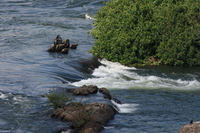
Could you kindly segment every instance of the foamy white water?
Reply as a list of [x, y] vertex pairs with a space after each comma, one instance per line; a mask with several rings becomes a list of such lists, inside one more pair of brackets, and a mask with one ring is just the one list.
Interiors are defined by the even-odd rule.
[[116, 106], [119, 113], [132, 113], [137, 110], [137, 108], [139, 105], [140, 104], [130, 103], [119, 104], [112, 100], [110, 101]]
[[185, 90], [195, 90], [200, 89], [200, 82], [194, 79], [189, 81], [185, 80], [177, 79], [178, 80], [173, 79], [160, 77], [152, 75], [144, 76], [137, 74], [138, 69], [134, 67], [129, 67], [121, 65], [120, 63], [108, 61], [104, 59], [100, 61], [103, 65], [99, 66], [100, 67], [94, 70], [92, 76], [93, 74], [94, 78], [85, 79], [77, 82], [71, 83], [71, 84], [75, 86], [90, 85], [96, 85], [99, 87], [104, 87], [108, 89], [166, 89]]
[[7, 97], [7, 95], [1, 92], [0, 93], [0, 99], [6, 99]]
[[85, 18], [87, 19], [96, 20], [96, 19], [92, 17], [88, 14], [85, 14]]

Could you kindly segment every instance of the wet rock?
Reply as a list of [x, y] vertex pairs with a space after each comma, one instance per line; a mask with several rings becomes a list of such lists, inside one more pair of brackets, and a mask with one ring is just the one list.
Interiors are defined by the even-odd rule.
[[74, 44], [69, 47], [72, 49], [77, 49], [78, 44]]
[[87, 115], [84, 112], [85, 107], [86, 105], [79, 103], [70, 103], [66, 105], [65, 105], [61, 108], [59, 108], [54, 111], [52, 116], [55, 118], [59, 117], [62, 119], [60, 120], [65, 120], [78, 123], [78, 121], [82, 118], [86, 119], [88, 117], [83, 115]]
[[51, 52], [55, 52], [56, 50], [56, 46], [55, 45], [51, 47], [46, 51]]
[[68, 52], [68, 48], [63, 48], [61, 51], [61, 53], [67, 54]]
[[121, 101], [115, 98], [112, 98], [116, 103], [121, 104], [122, 104]]
[[89, 121], [89, 122], [85, 124], [82, 130], [82, 133], [101, 133], [99, 132], [103, 129], [102, 125], [94, 121]]
[[181, 128], [180, 129], [178, 132], [179, 133], [200, 133], [200, 121], [196, 122], [193, 122], [195, 123], [191, 122], [188, 124], [187, 124]]
[[111, 99], [112, 97], [109, 91], [105, 88], [101, 88], [100, 87], [99, 92], [103, 93], [106, 97], [106, 98]]
[[[55, 45], [51, 47], [47, 50], [49, 52], [66, 52], [64, 53], [68, 52], [68, 45], [64, 44], [59, 44]], [[62, 50], [63, 50], [64, 51], [62, 51]]]
[[106, 124], [110, 119], [112, 119], [115, 113], [115, 111], [113, 107], [106, 104], [100, 103], [85, 104], [77, 103], [70, 103], [60, 108], [56, 109], [53, 113], [53, 116], [59, 117], [63, 120], [68, 120], [66, 121], [74, 122], [74, 127], [77, 128], [81, 128], [79, 129], [86, 133], [87, 132], [96, 133], [100, 132], [101, 129], [102, 131], [102, 125]]
[[82, 60], [78, 63], [80, 63], [82, 67], [80, 69], [83, 71], [93, 72], [93, 70], [97, 68], [101, 65], [100, 62], [99, 62], [97, 57], [93, 56], [92, 59], [86, 60]]
[[65, 44], [59, 44], [57, 45], [56, 46], [55, 51], [57, 52], [61, 52], [64, 48], [68, 48], [69, 47]]
[[103, 125], [103, 124], [107, 123], [110, 119], [112, 119], [115, 113], [115, 111], [113, 107], [109, 105], [101, 103], [92, 103], [88, 105], [87, 105], [85, 109], [87, 113], [88, 112], [91, 112], [90, 117], [90, 121], [93, 120], [91, 121], [95, 121]]
[[56, 35], [58, 36], [54, 39], [54, 46], [51, 47], [46, 51], [51, 52], [60, 52], [65, 54], [69, 53], [68, 52], [69, 47], [71, 49], [77, 49], [78, 44], [74, 44], [70, 46], [70, 42], [69, 39], [65, 39], [62, 43], [62, 39], [60, 35]]
[[[52, 117], [56, 118], [60, 118], [63, 121], [68, 121], [73, 123], [71, 127], [71, 129], [78, 131], [76, 132], [89, 133], [98, 133], [103, 129], [103, 125], [105, 125], [109, 120], [113, 119], [114, 115], [118, 113], [117, 108], [111, 101], [112, 97], [109, 91], [105, 88], [100, 88], [100, 90], [97, 86], [93, 85], [82, 85], [84, 86], [74, 89], [67, 89], [67, 91], [65, 92], [72, 93], [75, 95], [79, 95], [75, 98], [77, 99], [85, 97], [89, 97], [87, 98], [83, 102], [83, 103], [79, 102], [75, 102], [69, 103], [59, 108], [58, 108], [53, 112]], [[99, 91], [104, 94], [96, 93]], [[106, 98], [105, 100], [104, 96], [105, 94]], [[89, 94], [93, 94], [94, 95], [89, 95]], [[90, 96], [85, 96], [88, 95]]]
[[86, 95], [90, 94], [97, 93], [98, 89], [98, 87], [93, 85], [89, 85], [89, 86], [84, 85], [81, 87], [73, 90], [73, 94], [76, 95]]
[[63, 45], [64, 43], [67, 49], [68, 48], [70, 47], [70, 43], [69, 39], [67, 39], [63, 41]]

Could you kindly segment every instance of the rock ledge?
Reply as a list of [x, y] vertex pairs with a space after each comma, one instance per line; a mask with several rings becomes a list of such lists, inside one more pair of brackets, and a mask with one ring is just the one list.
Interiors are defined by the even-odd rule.
[[[104, 125], [111, 119], [112, 119], [117, 112], [113, 106], [112, 105], [103, 103], [95, 102], [88, 104], [77, 102], [72, 102], [65, 105], [60, 108], [58, 108], [53, 112], [52, 117], [55, 118], [59, 118], [63, 121], [68, 121], [73, 123], [72, 127], [75, 131], [83, 133], [99, 133], [103, 129], [103, 125]], [[81, 95], [86, 96], [90, 94], [94, 94], [98, 92], [98, 91], [103, 94], [103, 97], [111, 103], [110, 101], [112, 97], [109, 91], [105, 88], [100, 88], [100, 90], [97, 86], [91, 85], [88, 86], [84, 85], [82, 87], [75, 89], [71, 90], [71, 91], [75, 96], [79, 96]]]

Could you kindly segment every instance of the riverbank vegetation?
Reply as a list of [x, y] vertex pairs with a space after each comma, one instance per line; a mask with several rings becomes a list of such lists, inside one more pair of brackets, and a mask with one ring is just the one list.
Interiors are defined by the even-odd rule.
[[157, 65], [162, 64], [166, 65], [183, 66], [195, 66], [200, 65], [200, 4], [199, 0], [194, 0], [192, 1], [186, 0], [120, 0], [111, 0], [110, 2], [106, 2], [106, 5], [100, 9], [98, 13], [95, 16], [96, 20], [93, 24], [94, 27], [91, 32], [95, 39], [95, 44], [89, 52], [93, 53], [97, 57], [104, 58], [110, 61], [119, 62], [124, 65], [130, 66], [141, 65], [147, 65], [152, 64]]
[[48, 99], [48, 103], [52, 106], [55, 108], [53, 109], [55, 109], [59, 108], [63, 106], [68, 102], [72, 101], [73, 100], [73, 96], [69, 94], [67, 94], [67, 93], [63, 91], [64, 92], [51, 92], [47, 94], [46, 95]]

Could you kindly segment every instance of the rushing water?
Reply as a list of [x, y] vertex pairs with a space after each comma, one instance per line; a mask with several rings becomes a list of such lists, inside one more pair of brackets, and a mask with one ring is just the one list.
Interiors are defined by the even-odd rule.
[[[113, 103], [117, 105], [120, 111], [105, 127], [104, 133], [129, 133], [133, 132], [140, 133], [158, 133], [162, 132], [169, 133], [176, 133], [180, 127], [192, 120], [199, 121], [200, 103], [200, 67], [187, 68], [162, 66], [158, 67], [146, 67], [140, 68], [128, 67], [115, 63], [104, 60], [100, 60], [101, 65], [93, 70], [91, 69], [96, 61], [91, 54], [87, 52], [94, 44], [94, 40], [90, 34], [86, 33], [92, 29], [92, 21], [91, 17], [96, 14], [99, 8], [104, 5], [102, 0], [6, 0], [1, 0], [0, 3], [0, 105], [0, 132], [7, 133], [49, 133], [58, 132], [69, 127], [68, 123], [55, 119], [49, 118], [53, 110], [47, 103], [47, 98], [41, 96], [54, 89], [65, 88], [71, 88], [91, 84], [109, 89], [112, 95], [120, 100], [122, 104]], [[53, 45], [53, 40], [59, 33], [63, 39], [70, 39], [70, 43], [79, 43], [78, 49], [74, 50], [70, 50], [68, 54], [50, 53], [46, 51], [49, 47]], [[84, 15], [89, 14], [89, 17]]]

